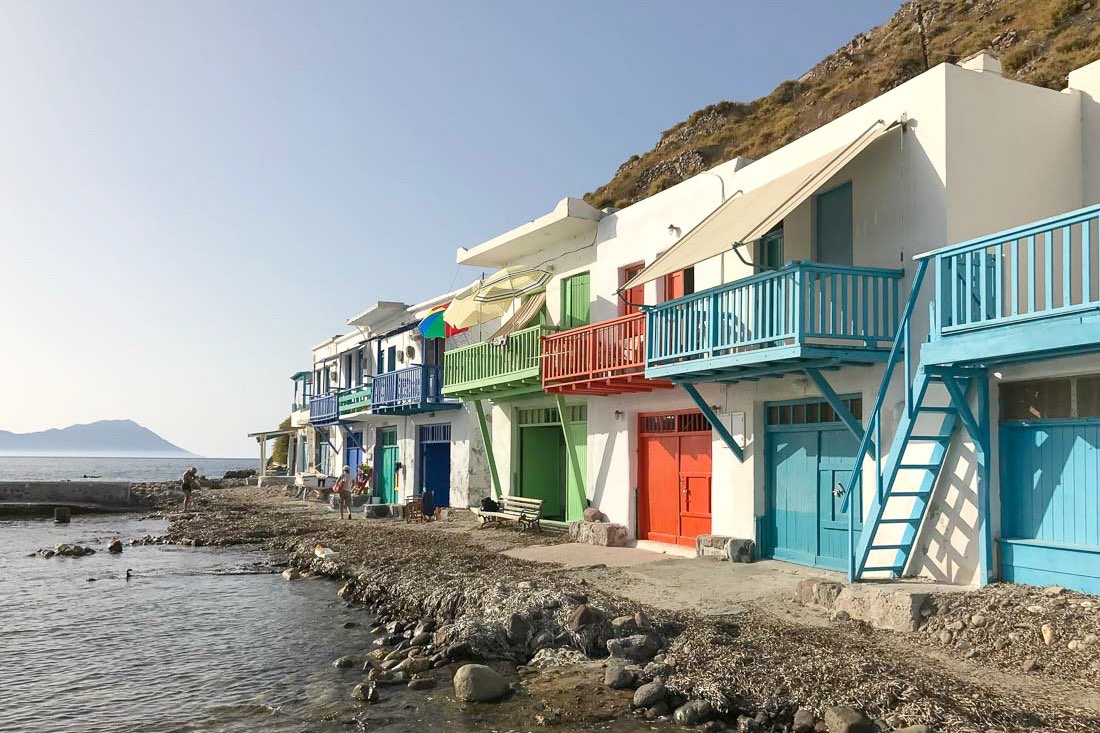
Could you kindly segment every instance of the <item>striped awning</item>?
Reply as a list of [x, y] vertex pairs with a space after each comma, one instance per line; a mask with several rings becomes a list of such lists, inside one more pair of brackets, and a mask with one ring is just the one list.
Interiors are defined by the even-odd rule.
[[874, 141], [902, 125], [902, 120], [890, 124], [880, 119], [847, 144], [741, 195], [732, 197], [720, 205], [669, 249], [621, 287], [619, 292], [624, 292], [636, 286], [675, 272], [758, 239], [771, 230], [796, 208], [809, 198]]
[[514, 332], [524, 328], [537, 318], [546, 301], [546, 292], [545, 290], [527, 296], [516, 310], [489, 339], [490, 342], [496, 339], [505, 337]]

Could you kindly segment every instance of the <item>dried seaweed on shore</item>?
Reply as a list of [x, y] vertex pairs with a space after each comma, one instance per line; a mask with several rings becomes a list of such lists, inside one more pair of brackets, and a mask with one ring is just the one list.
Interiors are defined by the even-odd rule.
[[[755, 610], [725, 619], [650, 609], [585, 585], [583, 580], [554, 568], [497, 554], [469, 533], [411, 527], [391, 522], [340, 522], [271, 504], [239, 503], [230, 494], [210, 501], [214, 510], [172, 524], [171, 535], [217, 545], [256, 542], [298, 553], [298, 562], [351, 581], [350, 596], [383, 603], [405, 617], [437, 617], [454, 640], [468, 643], [475, 655], [524, 662], [541, 647], [576, 645], [592, 655], [613, 630], [607, 620], [643, 609], [668, 642], [668, 656], [677, 669], [668, 682], [669, 689], [690, 697], [703, 697], [724, 710], [764, 710], [780, 718], [791, 715], [796, 707], [822, 708], [845, 703], [896, 725], [925, 723], [942, 732], [1043, 730], [1071, 733], [1100, 730], [1100, 715], [1056, 697], [1022, 696], [1019, 690], [999, 686], [996, 680], [976, 680], [887, 634], [853, 622], [821, 628], [792, 625]], [[570, 618], [583, 603], [602, 618], [581, 636], [571, 629]], [[944, 606], [973, 616], [972, 604], [982, 604], [980, 593]], [[310, 548], [320, 543], [341, 553], [337, 562], [311, 557]], [[517, 618], [532, 629], [522, 645], [509, 633]]]

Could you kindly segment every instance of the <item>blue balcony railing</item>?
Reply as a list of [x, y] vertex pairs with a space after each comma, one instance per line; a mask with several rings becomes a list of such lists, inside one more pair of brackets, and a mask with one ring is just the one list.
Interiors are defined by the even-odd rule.
[[933, 340], [996, 326], [1021, 324], [1100, 308], [1100, 206], [1093, 206], [940, 249], [923, 256], [932, 258], [936, 269], [936, 291], [931, 334]]
[[647, 369], [677, 364], [677, 371], [692, 371], [693, 362], [759, 352], [761, 362], [768, 359], [767, 348], [781, 346], [828, 346], [877, 348], [893, 340], [899, 316], [899, 285], [904, 273], [900, 270], [826, 265], [809, 262], [796, 262], [774, 271], [756, 275], [652, 307], [647, 314]]
[[378, 412], [409, 411], [419, 411], [425, 409], [432, 409], [444, 403], [442, 392], [443, 372], [441, 365], [415, 365], [408, 368], [375, 376], [373, 381], [372, 398], [372, 410]]
[[315, 424], [327, 423], [336, 421], [339, 416], [338, 393], [331, 393], [329, 394], [312, 396], [309, 403], [310, 423]]

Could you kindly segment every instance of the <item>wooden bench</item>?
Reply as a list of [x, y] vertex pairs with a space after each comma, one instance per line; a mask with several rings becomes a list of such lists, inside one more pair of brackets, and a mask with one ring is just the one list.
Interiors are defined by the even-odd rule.
[[494, 512], [481, 511], [479, 515], [483, 526], [491, 522], [515, 522], [523, 529], [533, 528], [541, 531], [540, 523], [543, 500], [518, 496], [503, 496], [499, 502], [501, 510]]

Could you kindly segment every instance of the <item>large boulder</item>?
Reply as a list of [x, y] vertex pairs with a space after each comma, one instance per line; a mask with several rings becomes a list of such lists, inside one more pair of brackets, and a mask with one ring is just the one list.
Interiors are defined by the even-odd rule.
[[461, 701], [472, 702], [491, 702], [503, 698], [509, 692], [509, 686], [504, 677], [488, 666], [477, 664], [466, 664], [459, 668], [455, 674], [453, 682], [456, 697]]
[[636, 634], [624, 638], [608, 640], [607, 645], [608, 653], [613, 657], [626, 659], [640, 664], [644, 664], [652, 660], [659, 650], [659, 640], [651, 634]]
[[118, 538], [114, 538], [108, 543], [107, 548], [109, 553], [117, 554], [123, 552], [123, 546], [122, 542]]
[[878, 733], [878, 728], [871, 719], [859, 711], [847, 706], [833, 706], [825, 710], [824, 721], [830, 733]]
[[710, 703], [705, 700], [691, 700], [675, 710], [674, 715], [674, 719], [677, 724], [684, 726], [694, 726], [704, 722], [707, 718], [713, 714], [713, 709]]
[[604, 620], [604, 614], [599, 610], [581, 602], [573, 611], [568, 621], [568, 627], [572, 632], [577, 632], [588, 626], [600, 623]]
[[633, 699], [633, 707], [638, 708], [648, 708], [664, 700], [667, 695], [667, 691], [663, 679], [657, 678], [652, 682], [648, 683], [641, 686], [636, 690]]
[[612, 547], [618, 547], [625, 546], [629, 540], [628, 530], [624, 525], [604, 522], [577, 521], [569, 523], [569, 534], [571, 541], [599, 546]]
[[793, 721], [793, 729], [794, 733], [812, 733], [816, 724], [816, 717], [813, 711], [805, 708], [801, 708], [796, 711]]

